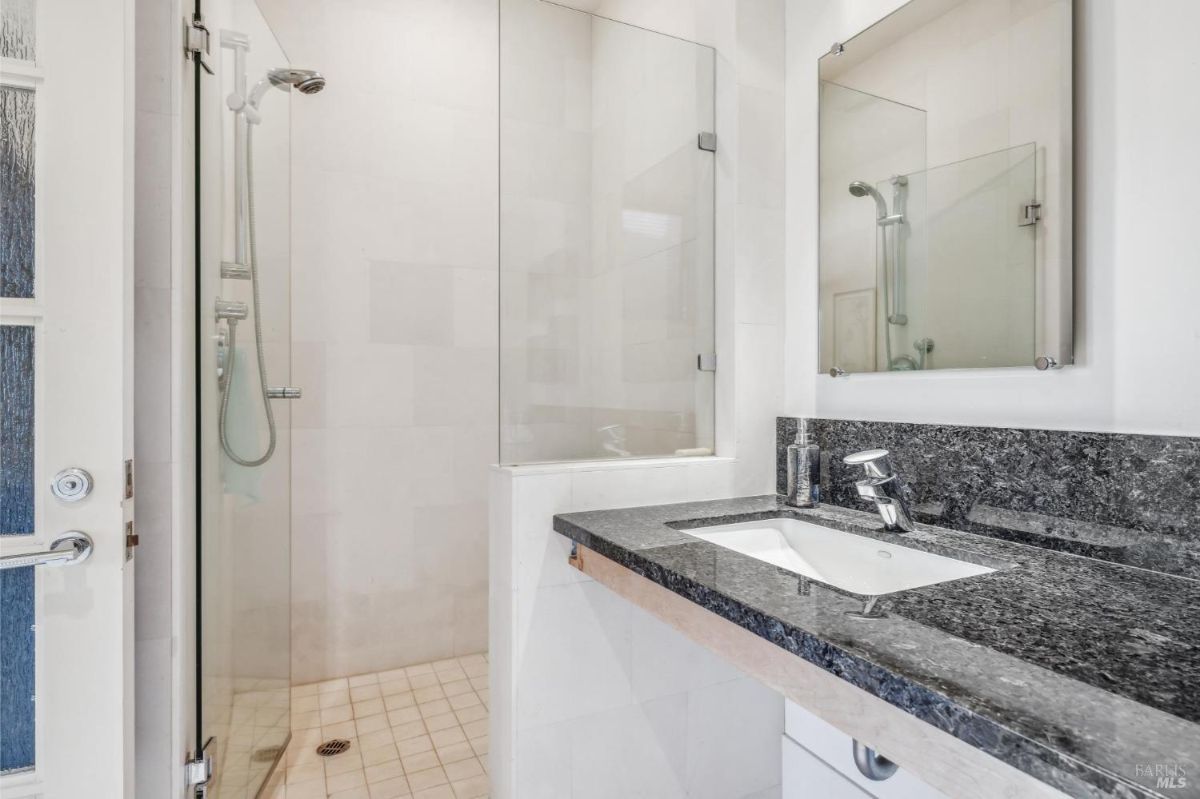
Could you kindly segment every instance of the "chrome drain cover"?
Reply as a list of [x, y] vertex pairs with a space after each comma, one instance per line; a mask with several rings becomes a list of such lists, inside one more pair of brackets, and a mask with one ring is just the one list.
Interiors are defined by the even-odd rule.
[[326, 757], [334, 756], [342, 753], [348, 750], [351, 745], [350, 741], [345, 739], [332, 739], [321, 744], [316, 747], [316, 752], [319, 756]]

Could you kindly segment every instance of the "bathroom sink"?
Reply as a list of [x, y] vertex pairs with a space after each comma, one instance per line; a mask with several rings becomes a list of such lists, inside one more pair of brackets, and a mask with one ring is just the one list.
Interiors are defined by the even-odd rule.
[[682, 530], [690, 535], [855, 594], [875, 596], [993, 572], [991, 568], [789, 518], [779, 518], [719, 526]]

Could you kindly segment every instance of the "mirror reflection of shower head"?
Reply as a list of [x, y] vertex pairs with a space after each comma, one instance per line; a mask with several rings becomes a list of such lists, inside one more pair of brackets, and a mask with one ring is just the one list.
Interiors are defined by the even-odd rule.
[[886, 202], [880, 193], [872, 186], [862, 181], [854, 181], [849, 184], [849, 191], [852, 196], [859, 198], [869, 196], [873, 198], [875, 202], [877, 211], [877, 219], [882, 220], [888, 216], [888, 211]]

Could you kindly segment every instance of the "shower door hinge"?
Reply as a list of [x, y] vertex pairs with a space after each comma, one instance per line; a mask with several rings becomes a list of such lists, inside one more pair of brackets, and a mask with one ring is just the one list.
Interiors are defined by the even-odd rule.
[[1018, 226], [1031, 226], [1037, 224], [1041, 219], [1041, 202], [1034, 201], [1024, 205], [1022, 211], [1022, 218]]
[[717, 371], [717, 359], [715, 353], [702, 353], [697, 355], [697, 367], [698, 371], [713, 372]]
[[714, 132], [703, 131], [698, 134], [698, 148], [705, 151], [716, 152], [717, 148], [717, 137]]
[[210, 54], [210, 47], [211, 35], [209, 29], [204, 25], [202, 16], [197, 14], [190, 19], [185, 21], [185, 33], [184, 38], [186, 58], [193, 60], [209, 74], [214, 75], [215, 73], [209, 65], [205, 63], [203, 57]]
[[212, 777], [214, 769], [213, 758], [206, 751], [214, 739], [210, 737], [199, 751], [189, 760], [184, 765], [185, 788], [194, 789], [194, 796], [198, 799], [204, 799], [207, 794], [207, 787]]

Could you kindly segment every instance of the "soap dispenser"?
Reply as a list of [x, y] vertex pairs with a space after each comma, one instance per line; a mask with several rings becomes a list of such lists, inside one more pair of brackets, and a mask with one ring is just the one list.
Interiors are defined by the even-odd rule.
[[789, 506], [806, 508], [815, 506], [820, 502], [821, 460], [820, 447], [810, 439], [807, 420], [801, 418], [795, 442], [787, 447], [787, 493], [785, 501]]

